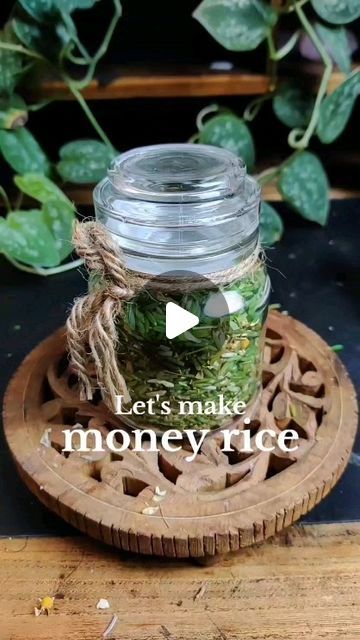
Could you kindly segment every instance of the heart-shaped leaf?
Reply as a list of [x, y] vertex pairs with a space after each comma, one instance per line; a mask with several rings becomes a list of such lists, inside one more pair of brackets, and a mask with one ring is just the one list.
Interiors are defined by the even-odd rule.
[[19, 173], [34, 172], [40, 172], [46, 174], [50, 173], [50, 164], [45, 154], [34, 137], [24, 126], [14, 131], [10, 131], [0, 130], [0, 149], [5, 159], [13, 169]]
[[314, 99], [299, 86], [295, 84], [288, 83], [281, 86], [273, 101], [273, 111], [282, 123], [291, 128], [295, 127], [299, 128], [307, 126], [310, 119], [314, 104]]
[[16, 94], [14, 94], [6, 98], [0, 98], [0, 128], [11, 130], [24, 126], [27, 120], [27, 110], [26, 105], [22, 97]]
[[18, 11], [12, 21], [12, 27], [16, 36], [26, 47], [39, 53], [50, 60], [57, 61], [60, 53], [63, 48], [68, 42], [70, 37], [68, 32], [61, 21], [60, 16], [55, 20], [40, 23], [25, 14]]
[[42, 32], [40, 24], [30, 19], [22, 19], [18, 17], [14, 17], [12, 21], [12, 27], [17, 38], [23, 44], [27, 47], [32, 49], [38, 52], [41, 41]]
[[360, 72], [356, 72], [350, 76], [332, 93], [325, 98], [321, 104], [319, 118], [317, 128], [317, 134], [321, 142], [328, 144], [332, 142], [342, 133], [346, 126], [351, 115], [356, 99], [360, 92]]
[[50, 20], [48, 19], [55, 15], [55, 3], [51, 0], [19, 0], [20, 4], [27, 13], [36, 20], [40, 21]]
[[12, 258], [19, 261], [32, 266], [50, 267], [57, 266], [61, 260], [53, 236], [43, 218], [43, 212], [40, 210], [30, 210], [28, 211], [16, 211], [9, 214], [6, 219], [0, 217], [0, 251]]
[[105, 175], [110, 162], [114, 156], [114, 152], [107, 147], [104, 143], [96, 140], [79, 140], [68, 143], [61, 148], [59, 154], [61, 159], [57, 165], [57, 169], [60, 176], [65, 181], [81, 184], [94, 183], [102, 179]]
[[327, 221], [329, 210], [329, 186], [326, 174], [320, 161], [312, 152], [304, 151], [295, 155], [281, 170], [279, 185], [282, 194], [285, 200], [304, 218], [325, 225]]
[[274, 208], [268, 203], [263, 201], [261, 204], [260, 213], [260, 241], [263, 246], [271, 246], [282, 238], [283, 231], [283, 223], [281, 218]]
[[244, 160], [250, 171], [253, 167], [255, 162], [255, 148], [251, 132], [248, 126], [243, 120], [232, 114], [220, 114], [210, 119], [204, 124], [203, 128], [199, 133], [199, 143], [217, 146], [231, 151]]
[[[4, 48], [0, 48], [0, 94], [11, 94], [19, 82], [21, 78], [23, 70], [23, 56], [18, 52], [10, 50]], [[9, 44], [13, 44], [13, 38], [9, 29], [0, 31], [0, 43]]]
[[39, 45], [41, 42], [41, 38], [42, 32], [40, 24], [33, 21], [24, 20], [19, 18], [14, 18], [12, 21], [12, 26], [18, 40], [27, 47], [31, 48], [36, 51], [40, 50], [39, 49]]
[[53, 0], [54, 5], [57, 6], [60, 11], [66, 11], [70, 13], [75, 10], [86, 9], [92, 8], [100, 0]]
[[360, 17], [360, 4], [359, 0], [311, 0], [314, 9], [319, 16], [326, 21], [335, 24], [345, 24], [353, 21]]
[[69, 206], [73, 208], [73, 205], [60, 188], [52, 181], [44, 175], [36, 173], [27, 173], [22, 176], [18, 175], [14, 177], [14, 181], [17, 187], [24, 193], [36, 200], [43, 203], [50, 201], [57, 200], [65, 203]]
[[71, 253], [73, 248], [72, 243], [72, 237], [73, 223], [75, 218], [74, 209], [71, 205], [63, 200], [56, 199], [46, 201], [43, 206], [43, 213], [44, 219], [54, 238], [56, 247], [59, 253], [59, 258], [61, 262]]
[[351, 52], [348, 35], [346, 29], [343, 27], [328, 27], [321, 23], [315, 23], [315, 28], [327, 51], [343, 73], [349, 74], [351, 70]]
[[249, 51], [255, 49], [267, 36], [277, 20], [277, 14], [273, 8], [262, 0], [203, 0], [193, 14], [200, 23], [222, 46], [231, 51]]

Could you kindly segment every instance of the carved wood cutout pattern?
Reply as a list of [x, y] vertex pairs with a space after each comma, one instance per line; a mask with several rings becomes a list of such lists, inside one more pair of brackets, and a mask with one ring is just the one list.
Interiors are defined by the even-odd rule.
[[[59, 332], [40, 345], [27, 358], [9, 385], [5, 406], [5, 428], [8, 442], [25, 482], [45, 504], [81, 530], [118, 548], [137, 552], [176, 557], [213, 555], [235, 550], [266, 538], [292, 523], [316, 504], [331, 490], [347, 463], [356, 431], [356, 403], [354, 390], [341, 362], [316, 334], [290, 317], [272, 311], [268, 320], [263, 368], [263, 389], [260, 403], [250, 424], [245, 426], [241, 418], [235, 420], [233, 428], [251, 428], [253, 454], [240, 452], [243, 443], [242, 436], [232, 436], [233, 452], [222, 452], [222, 432], [215, 432], [207, 437], [194, 461], [184, 459], [193, 452], [186, 444], [176, 453], [167, 452], [158, 441], [159, 452], [134, 452], [130, 448], [119, 454], [107, 449], [105, 439], [109, 429], [126, 429], [119, 416], [115, 416], [102, 402], [80, 402], [76, 377], [68, 365], [64, 332]], [[64, 429], [76, 426], [85, 430], [95, 428], [101, 430], [105, 452], [64, 453]], [[297, 450], [287, 454], [278, 447], [271, 453], [256, 450], [254, 439], [258, 429], [271, 428], [278, 434], [285, 429], [295, 429], [299, 437]], [[23, 397], [23, 407], [19, 406], [19, 397]]]

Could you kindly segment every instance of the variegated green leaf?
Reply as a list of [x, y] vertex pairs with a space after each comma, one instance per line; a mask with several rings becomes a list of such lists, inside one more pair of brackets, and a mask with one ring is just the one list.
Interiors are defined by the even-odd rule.
[[17, 187], [24, 193], [36, 200], [43, 203], [55, 200], [65, 202], [68, 206], [73, 207], [73, 205], [61, 189], [51, 180], [42, 174], [36, 173], [25, 173], [27, 174], [15, 176], [14, 181]]
[[231, 151], [244, 160], [249, 170], [253, 168], [255, 161], [255, 148], [251, 132], [245, 121], [232, 114], [220, 114], [210, 119], [204, 124], [203, 128], [199, 133], [199, 143], [217, 146]]
[[66, 144], [60, 150], [60, 160], [57, 165], [58, 172], [63, 180], [67, 182], [71, 182], [80, 184], [95, 183], [105, 177], [107, 169], [114, 156], [113, 151], [108, 148], [104, 143], [96, 140], [78, 140]]
[[353, 21], [360, 17], [360, 4], [359, 0], [311, 0], [313, 7], [318, 15], [327, 22], [335, 24], [345, 24]]
[[356, 99], [360, 92], [360, 72], [356, 72], [350, 76], [333, 92], [324, 99], [321, 105], [317, 129], [317, 135], [322, 142], [327, 144], [333, 142], [344, 130], [350, 118]]
[[55, 244], [58, 251], [60, 261], [62, 261], [71, 253], [73, 248], [72, 243], [72, 239], [73, 223], [75, 218], [74, 209], [71, 205], [63, 200], [55, 199], [51, 199], [44, 202], [43, 209], [44, 220], [48, 226], [55, 240]]
[[6, 219], [0, 217], [0, 252], [16, 260], [32, 266], [50, 267], [57, 266], [60, 261], [59, 253], [53, 236], [44, 220], [42, 210], [30, 210], [28, 211], [16, 211], [9, 214]]
[[34, 172], [40, 172], [46, 174], [50, 173], [50, 164], [46, 155], [34, 137], [24, 126], [13, 131], [0, 130], [0, 150], [5, 159], [14, 170], [19, 173]]
[[277, 21], [277, 14], [267, 1], [260, 0], [203, 0], [195, 11], [193, 15], [212, 36], [226, 49], [234, 51], [249, 51], [255, 49], [267, 36]]
[[269, 204], [263, 201], [261, 204], [260, 213], [260, 239], [261, 243], [264, 247], [271, 246], [280, 240], [282, 236], [284, 227], [283, 228], [283, 223], [281, 218], [275, 209]]
[[329, 187], [328, 180], [320, 160], [312, 152], [304, 151], [295, 155], [281, 170], [279, 185], [282, 194], [284, 198], [302, 217], [320, 224], [325, 225], [327, 221], [329, 210]]

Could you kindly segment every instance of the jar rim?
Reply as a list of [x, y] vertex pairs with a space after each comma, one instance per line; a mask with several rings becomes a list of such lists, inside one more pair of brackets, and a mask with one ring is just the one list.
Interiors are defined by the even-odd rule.
[[168, 203], [179, 203], [221, 199], [230, 197], [243, 189], [244, 181], [246, 174], [246, 167], [243, 160], [228, 150], [209, 145], [176, 143], [170, 144], [153, 145], [135, 148], [120, 155], [113, 159], [108, 170], [108, 178], [116, 191], [126, 198], [151, 202]]

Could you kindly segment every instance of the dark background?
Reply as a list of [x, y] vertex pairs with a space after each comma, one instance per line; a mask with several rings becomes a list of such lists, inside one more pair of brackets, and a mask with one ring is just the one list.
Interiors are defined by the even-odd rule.
[[[262, 44], [253, 52], [232, 53], [221, 47], [191, 15], [200, 2], [195, 0], [123, 0], [123, 14], [105, 59], [99, 69], [99, 76], [105, 83], [110, 80], [115, 66], [117, 75], [125, 68], [127, 72], [141, 68], [151, 75], [162, 69], [175, 75], [179, 70], [200, 68], [207, 71], [212, 61], [231, 61], [237, 70], [264, 74], [266, 67], [266, 47]], [[196, 130], [196, 116], [202, 108], [214, 102], [228, 107], [241, 114], [253, 96], [225, 97], [214, 96], [199, 98], [162, 98], [97, 101], [89, 104], [119, 152], [140, 145], [171, 142], [185, 142]], [[59, 147], [69, 140], [96, 136], [76, 102], [56, 102], [38, 112], [32, 113], [29, 123], [31, 130], [53, 159], [57, 159]], [[359, 100], [350, 125], [339, 139], [329, 147], [313, 141], [312, 147], [322, 158], [333, 186], [353, 187], [355, 183], [353, 157], [357, 151], [356, 142], [359, 134], [360, 106]], [[251, 126], [257, 149], [257, 157], [261, 166], [274, 163], [288, 156], [287, 136], [289, 130], [273, 116], [271, 104], [266, 104]], [[111, 12], [112, 0], [101, 0], [93, 9], [75, 13], [82, 37], [93, 50], [100, 41]], [[299, 79], [304, 59], [295, 51], [290, 58], [290, 66], [285, 65], [284, 73]], [[0, 8], [0, 24], [8, 18], [13, 2], [2, 0]], [[360, 20], [349, 26], [360, 38]], [[292, 18], [287, 18], [290, 31]], [[6, 171], [5, 166], [0, 164], [0, 171]]]
[[[283, 308], [321, 334], [329, 344], [342, 343], [345, 348], [340, 355], [359, 389], [360, 383], [359, 233], [360, 229], [360, 200], [333, 201], [329, 225], [324, 229], [303, 221], [283, 205], [275, 204], [285, 219], [286, 232], [280, 244], [268, 251], [269, 270], [273, 285], [272, 302], [282, 303]], [[208, 68], [213, 60], [231, 60], [237, 69], [263, 73], [265, 69], [265, 52], [262, 46], [249, 54], [233, 54], [220, 47], [190, 15], [199, 2], [192, 0], [123, 0], [123, 16], [106, 59], [107, 64], [130, 68], [144, 67], [149, 74], [165, 68], [173, 73], [185, 66]], [[79, 270], [47, 278], [32, 276], [16, 271], [5, 260], [0, 260], [1, 277], [0, 354], [0, 395], [4, 391], [10, 377], [26, 354], [39, 342], [64, 322], [73, 298], [85, 290], [86, 283]], [[117, 148], [123, 150], [139, 145], [178, 141], [183, 143], [194, 133], [196, 116], [200, 109], [214, 101], [229, 106], [240, 113], [252, 97], [218, 98], [199, 98], [94, 101], [91, 106]], [[0, 434], [0, 535], [8, 536], [33, 534], [42, 535], [73, 532], [71, 528], [42, 507], [25, 488], [12, 464], [2, 432]], [[76, 102], [53, 103], [42, 111], [31, 114], [29, 126], [51, 157], [55, 159], [59, 147], [69, 140], [95, 135]], [[360, 441], [351, 462], [338, 487], [306, 519], [313, 522], [360, 519]], [[330, 147], [313, 144], [313, 148], [323, 159], [332, 184], [343, 187], [358, 185], [358, 173], [354, 172], [353, 158], [358, 152], [360, 107], [358, 103], [348, 130]], [[252, 127], [259, 157], [262, 163], [283, 158], [289, 153], [286, 143], [287, 129], [272, 115], [271, 106], [266, 105]], [[104, 0], [91, 12], [85, 11], [81, 20], [81, 31], [87, 42], [97, 46], [111, 6], [110, 0]], [[0, 24], [6, 19], [12, 3], [2, 0], [0, 8]], [[296, 67], [300, 58], [295, 53], [287, 73], [297, 75]], [[6, 168], [0, 159], [0, 176], [5, 178]], [[108, 75], [103, 69], [100, 75], [105, 83]], [[359, 23], [350, 27], [359, 33]]]

